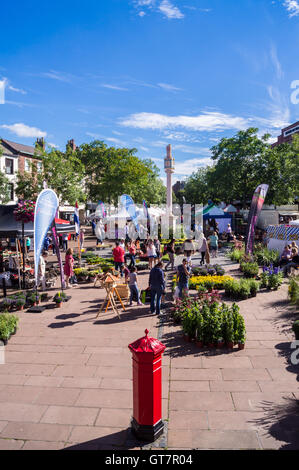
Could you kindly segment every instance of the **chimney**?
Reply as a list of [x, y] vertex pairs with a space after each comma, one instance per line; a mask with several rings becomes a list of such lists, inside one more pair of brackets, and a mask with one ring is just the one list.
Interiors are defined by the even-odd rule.
[[35, 146], [36, 148], [39, 147], [44, 151], [45, 149], [45, 141], [43, 137], [39, 138], [37, 138], [36, 141]]
[[67, 149], [69, 147], [73, 153], [76, 149], [76, 145], [74, 139], [70, 139], [72, 140], [67, 141], [67, 147], [66, 145]]

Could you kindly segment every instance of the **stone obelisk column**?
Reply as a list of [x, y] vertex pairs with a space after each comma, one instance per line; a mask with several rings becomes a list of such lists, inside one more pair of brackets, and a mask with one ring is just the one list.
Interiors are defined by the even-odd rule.
[[[174, 237], [175, 226], [175, 222], [173, 213], [172, 208], [172, 175], [175, 171], [174, 164], [174, 159], [171, 152], [171, 146], [170, 144], [166, 147], [167, 153], [166, 157], [164, 160], [164, 167], [167, 177], [167, 200], [166, 215], [167, 223], [169, 231], [169, 238]], [[168, 238], [168, 236], [165, 237]]]
[[170, 144], [166, 147], [167, 153], [166, 157], [164, 160], [164, 167], [167, 177], [167, 213], [169, 216], [173, 216], [172, 211], [172, 175], [174, 172], [174, 158], [172, 157], [171, 150], [171, 146]]

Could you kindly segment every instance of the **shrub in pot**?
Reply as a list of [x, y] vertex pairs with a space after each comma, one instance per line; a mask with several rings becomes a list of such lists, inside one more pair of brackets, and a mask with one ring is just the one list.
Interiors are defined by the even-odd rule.
[[24, 308], [24, 306], [26, 302], [24, 298], [18, 298], [16, 301], [16, 306], [18, 310], [23, 310]]
[[259, 271], [259, 267], [257, 263], [253, 263], [249, 262], [250, 263], [242, 262], [241, 261], [240, 266], [245, 278], [253, 278], [257, 276]]
[[289, 282], [288, 293], [289, 298], [291, 303], [295, 305], [299, 306], [299, 276], [295, 276], [297, 277], [290, 278]]
[[62, 302], [64, 302], [66, 298], [66, 294], [63, 292], [57, 292], [53, 298], [54, 302], [55, 302], [57, 307], [61, 307]]

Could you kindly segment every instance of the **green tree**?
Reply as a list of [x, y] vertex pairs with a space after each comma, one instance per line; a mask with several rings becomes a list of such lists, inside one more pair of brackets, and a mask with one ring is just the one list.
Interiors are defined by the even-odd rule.
[[84, 179], [85, 173], [83, 164], [71, 150], [69, 147], [66, 152], [62, 152], [55, 149], [48, 151], [43, 151], [39, 156], [43, 164], [39, 172], [35, 163], [31, 163], [31, 172], [18, 173], [17, 178], [17, 185], [16, 192], [19, 197], [30, 198], [36, 198], [38, 194], [43, 188], [44, 181], [47, 186], [55, 191], [61, 204], [68, 203], [73, 206], [76, 201], [83, 202], [86, 198], [84, 190]]
[[299, 135], [294, 135], [292, 142], [282, 144], [273, 148], [270, 147], [267, 152], [265, 152], [259, 162], [259, 171], [260, 177], [265, 183], [269, 184], [269, 188], [267, 196], [267, 202], [278, 205], [288, 204], [292, 204], [299, 195]]
[[211, 191], [212, 188], [209, 187], [208, 180], [208, 173], [211, 171], [209, 167], [205, 168], [200, 168], [190, 176], [187, 180], [185, 185], [184, 192], [186, 203], [193, 204], [203, 204], [212, 196]]
[[148, 160], [141, 160], [135, 155], [136, 149], [108, 147], [103, 141], [94, 141], [89, 144], [83, 144], [76, 149], [76, 156], [85, 165], [87, 199], [94, 201], [100, 199], [106, 202], [117, 204], [119, 196], [125, 193], [129, 194], [136, 203], [141, 203], [144, 198], [149, 203], [158, 203], [163, 202], [166, 192], [162, 182], [159, 178], [159, 171], [152, 161]]
[[208, 184], [217, 190], [218, 198], [228, 203], [234, 200], [240, 200], [245, 208], [246, 202], [250, 201], [254, 191], [259, 184], [266, 182], [261, 179], [265, 176], [261, 170], [260, 161], [265, 159], [265, 155], [271, 148], [267, 142], [270, 136], [268, 133], [261, 138], [257, 136], [258, 129], [254, 128], [250, 128], [246, 130], [238, 132], [234, 137], [221, 139], [220, 143], [211, 148], [212, 154], [212, 158], [215, 162], [213, 168], [208, 175]]

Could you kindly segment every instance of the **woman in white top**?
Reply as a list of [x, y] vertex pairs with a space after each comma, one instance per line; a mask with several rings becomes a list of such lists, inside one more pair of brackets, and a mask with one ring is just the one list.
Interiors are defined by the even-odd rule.
[[202, 244], [199, 250], [201, 253], [201, 258], [200, 265], [202, 265], [204, 264], [206, 252], [208, 247], [206, 238], [203, 235]]
[[183, 247], [184, 255], [187, 259], [188, 265], [191, 266], [191, 257], [193, 253], [194, 255], [195, 249], [193, 242], [189, 239], [188, 239], [184, 242]]
[[154, 264], [155, 266], [155, 261], [157, 257], [156, 247], [155, 246], [152, 240], [149, 240], [147, 246], [147, 255], [149, 259], [149, 269], [151, 270], [153, 266]]

